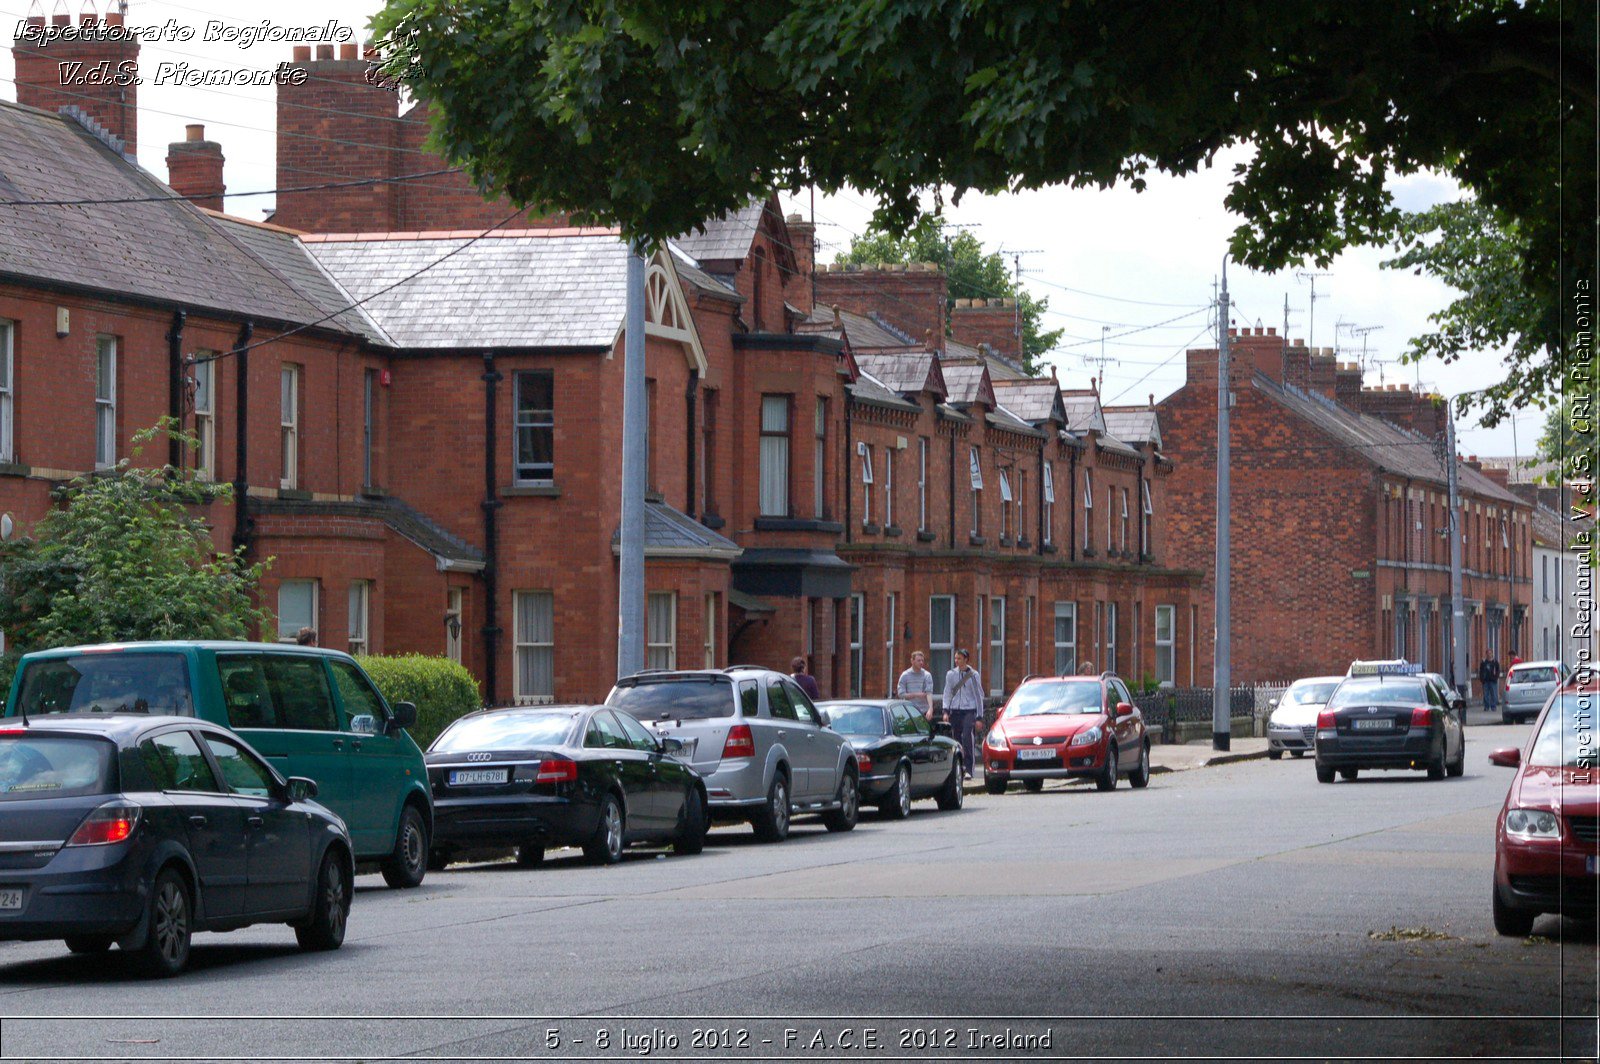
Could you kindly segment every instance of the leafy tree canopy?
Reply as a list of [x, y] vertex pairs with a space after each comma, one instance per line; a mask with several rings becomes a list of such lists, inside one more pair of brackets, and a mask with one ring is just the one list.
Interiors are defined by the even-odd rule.
[[1593, 389], [1586, 393], [1576, 392], [1563, 397], [1561, 402], [1549, 410], [1537, 447], [1538, 459], [1556, 463], [1557, 470], [1548, 479], [1555, 483], [1563, 479], [1590, 480], [1600, 475], [1596, 462], [1600, 455], [1597, 444], [1596, 412]]
[[987, 252], [973, 234], [962, 229], [951, 236], [938, 217], [928, 214], [903, 235], [876, 227], [853, 239], [850, 248], [838, 256], [838, 263], [860, 265], [925, 262], [938, 264], [947, 274], [949, 299], [1016, 298], [1021, 317], [1023, 363], [1029, 373], [1037, 372], [1036, 359], [1053, 348], [1064, 330], [1043, 330], [1041, 317], [1048, 306], [1048, 298], [1036, 298], [1018, 284], [999, 252]]
[[[126, 458], [112, 472], [79, 477], [58, 490], [60, 504], [37, 523], [30, 537], [0, 544], [0, 626], [7, 634], [8, 652], [108, 641], [167, 639], [242, 639], [268, 619], [254, 604], [254, 593], [266, 563], [248, 565], [234, 553], [216, 551], [207, 524], [185, 505], [232, 502], [232, 486], [198, 481], [189, 470], [139, 468]], [[175, 428], [166, 418], [161, 426], [135, 436], [135, 459], [144, 443]], [[192, 437], [179, 436], [189, 446], [196, 444]]]
[[[1387, 240], [1400, 220], [1385, 184], [1390, 176], [1431, 168], [1449, 174], [1517, 228], [1525, 248], [1522, 281], [1548, 321], [1558, 320], [1571, 278], [1594, 276], [1596, 4], [1560, 0], [1348, 0], [1239, 0], [1224, 4], [1147, 4], [1113, 0], [784, 0], [754, 4], [738, 0], [507, 0], [489, 5], [440, 0], [391, 0], [375, 21], [388, 74], [433, 107], [437, 145], [485, 184], [523, 203], [622, 227], [625, 235], [650, 241], [683, 232], [778, 188], [859, 189], [878, 197], [880, 227], [902, 233], [917, 219], [920, 193], [1002, 192], [1048, 185], [1141, 187], [1151, 170], [1189, 174], [1231, 145], [1252, 144], [1253, 158], [1239, 166], [1225, 205], [1242, 218], [1231, 251], [1246, 266], [1269, 271], [1308, 259], [1324, 265], [1346, 246]], [[1561, 357], [1527, 370], [1504, 394], [1513, 399], [1548, 391]], [[1567, 353], [1547, 329], [1535, 339]]]

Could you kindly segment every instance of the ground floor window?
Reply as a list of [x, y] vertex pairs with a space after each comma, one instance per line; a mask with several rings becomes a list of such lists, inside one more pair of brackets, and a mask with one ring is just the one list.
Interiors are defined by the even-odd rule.
[[1004, 695], [1005, 689], [1006, 598], [998, 596], [990, 598], [989, 609], [989, 636], [990, 650], [988, 666], [990, 694], [997, 696]]
[[447, 599], [445, 623], [446, 629], [446, 657], [459, 664], [462, 659], [462, 637], [464, 613], [464, 597], [463, 590], [458, 588], [447, 589]]
[[653, 592], [648, 595], [647, 609], [646, 668], [671, 670], [676, 668], [676, 592]]
[[945, 676], [952, 667], [955, 635], [955, 596], [935, 595], [930, 598], [929, 650], [928, 659], [936, 690], [941, 689]]
[[1055, 674], [1060, 675], [1073, 675], [1077, 672], [1076, 649], [1076, 602], [1057, 601], [1054, 606], [1054, 630]]
[[704, 668], [714, 670], [717, 666], [716, 644], [720, 623], [719, 596], [715, 593], [705, 594], [704, 628]]
[[1104, 660], [1103, 671], [1116, 672], [1117, 664], [1116, 638], [1117, 634], [1117, 615], [1118, 611], [1116, 603], [1106, 603], [1105, 610]]
[[1155, 669], [1157, 682], [1175, 682], [1175, 607], [1171, 605], [1157, 605], [1155, 611]]
[[295, 643], [302, 629], [307, 629], [314, 633], [317, 628], [318, 600], [318, 586], [315, 580], [283, 580], [279, 586], [277, 609], [277, 638], [278, 642]]
[[891, 697], [895, 694], [898, 676], [895, 650], [896, 646], [898, 619], [898, 593], [890, 592], [885, 597], [885, 688]]
[[864, 612], [864, 595], [859, 593], [851, 594], [849, 623], [850, 645], [850, 675], [849, 688], [851, 697], [859, 698], [862, 694], [862, 674], [864, 662], [863, 647]]
[[554, 649], [553, 614], [553, 593], [546, 591], [519, 591], [514, 593], [514, 653], [515, 657], [514, 698], [518, 704], [550, 703], [554, 697], [553, 653]]
[[362, 655], [370, 653], [369, 644], [369, 621], [371, 590], [371, 581], [358, 580], [351, 582], [348, 593], [348, 652], [353, 655]]

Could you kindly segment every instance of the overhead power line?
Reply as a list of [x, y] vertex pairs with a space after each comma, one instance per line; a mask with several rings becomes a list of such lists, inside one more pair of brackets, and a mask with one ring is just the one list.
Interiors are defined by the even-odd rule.
[[[226, 193], [228, 197], [246, 197], [316, 191], [404, 182], [443, 174], [463, 172], [459, 166], [385, 178], [373, 178], [237, 193]], [[212, 193], [201, 194], [66, 200], [0, 200], [0, 207], [60, 207], [110, 205], [178, 201], [191, 201], [214, 198]]]

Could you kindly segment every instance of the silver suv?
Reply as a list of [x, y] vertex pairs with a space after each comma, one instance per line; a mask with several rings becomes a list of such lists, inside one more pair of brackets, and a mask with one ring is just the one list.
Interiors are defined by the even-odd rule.
[[788, 676], [760, 667], [738, 666], [723, 670], [648, 671], [620, 679], [607, 698], [607, 705], [623, 710], [653, 729], [680, 758], [688, 762], [704, 777], [712, 818], [723, 821], [748, 821], [762, 841], [780, 841], [788, 835], [792, 816], [819, 813], [829, 831], [850, 831], [859, 815], [858, 768], [852, 744], [828, 727], [826, 717]]
[[1569, 677], [1569, 670], [1562, 662], [1554, 660], [1517, 663], [1511, 667], [1505, 678], [1501, 715], [1503, 724], [1525, 719], [1531, 720], [1538, 714], [1553, 691]]

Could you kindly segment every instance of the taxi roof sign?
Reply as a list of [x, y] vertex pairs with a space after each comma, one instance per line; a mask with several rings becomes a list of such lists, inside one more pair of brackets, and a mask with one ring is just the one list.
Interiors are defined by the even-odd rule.
[[1352, 661], [1346, 677], [1393, 675], [1419, 675], [1424, 671], [1422, 664], [1409, 662], [1403, 659], [1384, 659], [1386, 660]]

